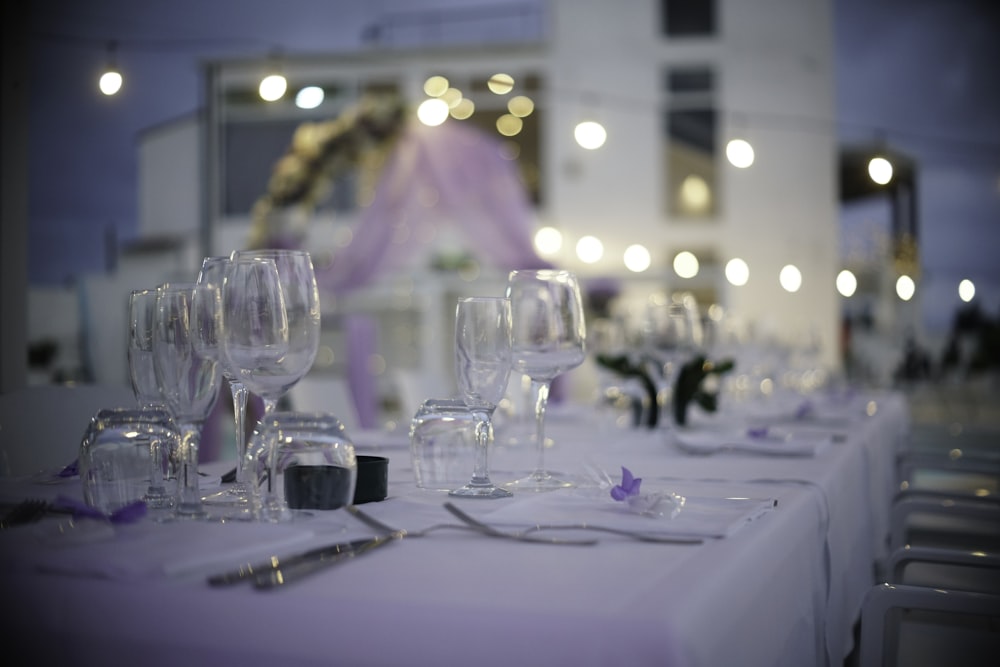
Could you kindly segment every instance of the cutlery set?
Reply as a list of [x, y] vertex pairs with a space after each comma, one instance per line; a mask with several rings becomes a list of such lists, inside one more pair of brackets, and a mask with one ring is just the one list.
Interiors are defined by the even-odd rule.
[[628, 537], [647, 543], [700, 544], [703, 540], [699, 538], [675, 537], [587, 524], [536, 525], [519, 532], [506, 532], [479, 521], [450, 502], [444, 504], [445, 508], [463, 524], [436, 524], [419, 531], [409, 531], [392, 527], [351, 505], [346, 508], [355, 518], [381, 533], [377, 536], [317, 547], [303, 552], [286, 556], [272, 556], [257, 563], [247, 563], [228, 571], [209, 576], [207, 580], [212, 587], [225, 587], [250, 581], [255, 589], [266, 590], [284, 587], [301, 579], [375, 550], [380, 547], [407, 537], [418, 538], [441, 529], [473, 531], [486, 536], [525, 543], [573, 546], [589, 546], [599, 543], [595, 538], [568, 539], [532, 534], [539, 531], [559, 530], [596, 531]]

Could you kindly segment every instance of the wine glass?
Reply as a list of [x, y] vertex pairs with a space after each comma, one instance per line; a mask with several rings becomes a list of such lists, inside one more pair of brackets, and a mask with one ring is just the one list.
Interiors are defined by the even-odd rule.
[[233, 252], [222, 290], [224, 344], [223, 349], [229, 369], [246, 388], [264, 401], [265, 415], [274, 413], [279, 399], [310, 370], [317, 354], [320, 331], [320, 309], [318, 289], [309, 252], [292, 250], [254, 250]]
[[646, 318], [644, 325], [645, 351], [652, 376], [657, 389], [656, 402], [659, 415], [657, 425], [663, 429], [670, 429], [671, 419], [670, 410], [674, 388], [682, 366], [687, 361], [692, 357], [696, 349], [695, 338], [690, 309], [681, 301], [674, 300], [661, 295], [653, 295], [647, 303]]
[[[228, 362], [228, 358], [224, 354], [220, 356], [223, 375], [229, 386], [233, 402], [235, 425], [237, 459], [235, 481], [225, 490], [206, 496], [203, 500], [210, 502], [246, 503], [249, 499], [250, 490], [245, 469], [246, 443], [245, 419], [248, 391]], [[226, 273], [231, 262], [230, 257], [222, 256], [211, 256], [203, 259], [202, 266], [197, 279], [198, 284], [215, 286], [222, 295]]]
[[585, 328], [582, 301], [578, 280], [572, 272], [558, 270], [515, 270], [509, 274], [506, 295], [510, 301], [512, 316], [512, 369], [527, 375], [531, 380], [535, 414], [538, 463], [535, 471], [525, 478], [513, 482], [512, 486], [532, 491], [544, 491], [572, 486], [571, 482], [559, 479], [544, 468], [545, 445], [544, 430], [545, 415], [550, 386], [555, 377], [580, 365], [585, 359]]
[[180, 431], [180, 463], [178, 497], [176, 515], [183, 518], [205, 517], [198, 483], [198, 452], [202, 427], [213, 407], [221, 384], [222, 372], [219, 360], [220, 310], [218, 290], [212, 286], [189, 283], [165, 283], [157, 288], [157, 314], [153, 337], [154, 369], [160, 391]]
[[[156, 319], [156, 303], [157, 291], [153, 289], [139, 289], [130, 291], [128, 306], [128, 335], [127, 354], [130, 383], [139, 408], [152, 421], [173, 428], [172, 420], [158, 386], [153, 361], [153, 332]], [[169, 451], [169, 441], [159, 438], [150, 438], [149, 442], [150, 454], [150, 484], [143, 499], [150, 508], [157, 509], [170, 508], [174, 502], [174, 495], [168, 491], [164, 474], [164, 463], [169, 460], [173, 452]]]
[[494, 297], [471, 297], [459, 299], [456, 307], [455, 354], [457, 381], [464, 401], [476, 417], [476, 457], [471, 482], [448, 493], [453, 496], [488, 498], [510, 497], [512, 493], [494, 485], [489, 476], [488, 449], [493, 434], [492, 417], [498, 403], [503, 398], [511, 368], [511, 309], [509, 299]]

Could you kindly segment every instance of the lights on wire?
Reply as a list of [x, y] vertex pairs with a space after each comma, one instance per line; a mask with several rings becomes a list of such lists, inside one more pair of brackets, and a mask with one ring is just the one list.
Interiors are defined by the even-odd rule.
[[450, 110], [447, 103], [443, 100], [439, 98], [431, 98], [424, 101], [418, 106], [417, 113], [417, 117], [424, 125], [431, 126], [437, 126], [442, 124], [447, 119]]
[[314, 109], [321, 105], [325, 97], [325, 93], [323, 89], [317, 86], [308, 86], [299, 90], [295, 98], [295, 104], [298, 108], [305, 109]]
[[587, 235], [580, 238], [576, 245], [576, 253], [578, 258], [583, 262], [589, 264], [593, 264], [599, 261], [603, 257], [604, 251], [603, 243], [596, 237]]
[[748, 264], [742, 258], [732, 258], [727, 263], [725, 269], [725, 275], [728, 282], [734, 286], [742, 286], [747, 284], [750, 273]]
[[916, 286], [914, 280], [909, 276], [903, 273], [897, 280], [895, 285], [897, 296], [904, 301], [908, 301], [912, 299], [915, 293]]
[[971, 302], [975, 295], [976, 291], [974, 283], [968, 279], [963, 279], [959, 284], [958, 289], [958, 293], [961, 300], [966, 303]]
[[546, 226], [538, 229], [534, 237], [534, 244], [537, 251], [542, 255], [553, 255], [561, 249], [562, 243], [562, 235], [560, 231], [550, 226]]
[[839, 294], [846, 298], [853, 296], [857, 288], [857, 278], [850, 270], [844, 269], [837, 275], [835, 284]]
[[282, 98], [287, 90], [287, 80], [282, 74], [270, 74], [261, 80], [258, 91], [261, 98], [265, 101], [271, 102], [276, 101]]
[[880, 185], [886, 185], [891, 181], [893, 173], [893, 167], [891, 163], [883, 157], [877, 156], [870, 160], [868, 166], [868, 172], [871, 180]]
[[689, 251], [681, 251], [673, 258], [673, 268], [675, 272], [679, 277], [687, 279], [695, 277], [699, 271], [699, 263], [697, 257]]
[[651, 256], [647, 248], [640, 244], [634, 244], [625, 249], [623, 256], [623, 261], [626, 268], [633, 273], [640, 273], [648, 270], [651, 265]]
[[603, 125], [594, 121], [585, 121], [576, 125], [574, 132], [574, 137], [579, 146], [588, 150], [595, 150], [601, 147], [605, 144], [607, 137], [607, 132]]
[[779, 282], [782, 288], [791, 293], [795, 293], [801, 288], [802, 282], [802, 275], [800, 270], [793, 264], [788, 264], [783, 267], [779, 274]]
[[108, 62], [104, 71], [101, 75], [98, 83], [100, 91], [107, 96], [112, 96], [118, 93], [121, 89], [123, 85], [123, 77], [117, 66], [115, 56], [117, 45], [115, 42], [110, 42], [107, 47], [108, 53]]
[[750, 143], [742, 139], [731, 139], [726, 146], [726, 154], [727, 158], [732, 165], [738, 168], [744, 169], [749, 167], [753, 164], [755, 156], [753, 148]]

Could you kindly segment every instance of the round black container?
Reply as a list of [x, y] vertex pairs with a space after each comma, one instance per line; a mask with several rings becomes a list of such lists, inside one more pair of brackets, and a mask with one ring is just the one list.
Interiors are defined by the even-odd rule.
[[388, 490], [388, 458], [379, 456], [363, 455], [357, 455], [357, 480], [354, 497], [354, 504], [361, 504], [369, 502], [384, 500], [387, 496]]

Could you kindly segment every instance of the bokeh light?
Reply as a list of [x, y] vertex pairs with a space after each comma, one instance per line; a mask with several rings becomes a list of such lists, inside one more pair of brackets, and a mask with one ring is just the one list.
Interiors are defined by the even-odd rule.
[[623, 256], [623, 260], [624, 264], [628, 270], [637, 273], [646, 271], [651, 266], [651, 256], [647, 248], [640, 244], [634, 244], [625, 249]]
[[305, 109], [314, 109], [324, 102], [325, 94], [322, 88], [315, 86], [308, 86], [298, 91], [295, 98], [295, 103], [298, 108]]
[[507, 106], [510, 113], [515, 116], [523, 118], [528, 116], [534, 111], [534, 103], [529, 97], [519, 95], [510, 99]]
[[497, 119], [496, 123], [496, 127], [499, 133], [508, 137], [517, 135], [523, 129], [523, 121], [519, 118], [511, 114], [504, 114]]
[[561, 249], [562, 243], [562, 235], [560, 231], [550, 226], [546, 226], [538, 229], [534, 237], [534, 245], [537, 251], [543, 255], [552, 255], [556, 253]]
[[113, 70], [108, 70], [102, 74], [99, 80], [99, 87], [102, 93], [107, 96], [111, 96], [117, 94], [123, 86], [123, 78], [120, 72]]
[[500, 95], [506, 94], [510, 92], [514, 85], [514, 81], [513, 77], [505, 73], [497, 73], [490, 78], [487, 83], [488, 88], [494, 93]]
[[452, 117], [461, 120], [471, 117], [475, 109], [475, 104], [471, 99], [463, 97], [457, 104], [450, 108], [450, 113]]
[[838, 291], [843, 297], [849, 297], [853, 296], [857, 288], [857, 280], [854, 274], [850, 270], [844, 269], [837, 275], [835, 283]]
[[735, 286], [743, 286], [748, 282], [749, 276], [749, 265], [742, 259], [737, 257], [729, 260], [726, 265], [725, 270], [725, 276], [729, 283]]
[[262, 99], [266, 101], [275, 101], [283, 97], [287, 89], [287, 81], [284, 76], [278, 74], [275, 74], [264, 77], [259, 84], [259, 94]]
[[603, 146], [607, 138], [607, 133], [604, 127], [599, 123], [592, 121], [585, 121], [578, 124], [574, 130], [574, 137], [577, 143], [583, 148], [590, 150], [594, 150]]
[[673, 268], [676, 274], [682, 278], [693, 278], [698, 274], [699, 268], [699, 263], [697, 257], [692, 253], [688, 251], [681, 251], [673, 258]]
[[893, 174], [893, 168], [891, 163], [883, 157], [875, 157], [868, 163], [868, 170], [870, 178], [877, 184], [884, 185], [889, 183]]
[[429, 77], [424, 83], [423, 90], [429, 97], [439, 97], [448, 89], [450, 84], [447, 78], [443, 76], [437, 75]]
[[432, 98], [424, 101], [420, 104], [417, 110], [418, 119], [425, 125], [430, 126], [436, 126], [440, 125], [447, 119], [450, 110], [447, 103], [439, 98]]
[[598, 262], [603, 257], [604, 251], [603, 243], [598, 238], [588, 235], [580, 238], [576, 245], [576, 253], [578, 258], [584, 263], [591, 264]]
[[914, 296], [916, 286], [914, 280], [909, 276], [904, 274], [899, 277], [896, 282], [896, 293], [899, 298], [904, 301], [909, 301]]
[[788, 264], [783, 267], [779, 274], [779, 282], [783, 289], [790, 293], [795, 293], [801, 288], [802, 282], [802, 275], [800, 270], [793, 264]]
[[963, 302], [969, 303], [974, 298], [976, 291], [974, 283], [968, 279], [963, 279], [959, 284], [958, 290], [959, 296]]
[[750, 143], [742, 139], [734, 139], [729, 141], [726, 147], [726, 154], [727, 158], [732, 165], [738, 168], [746, 168], [752, 165], [755, 157], [753, 148]]

